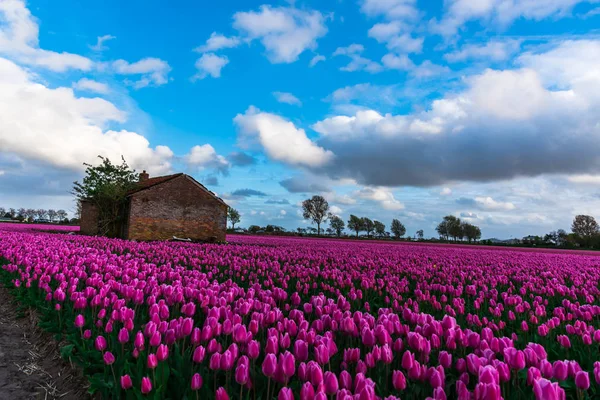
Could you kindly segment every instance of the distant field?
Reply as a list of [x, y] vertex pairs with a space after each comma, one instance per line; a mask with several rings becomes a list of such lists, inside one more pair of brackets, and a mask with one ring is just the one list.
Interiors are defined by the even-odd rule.
[[64, 225], [52, 224], [43, 224], [11, 223], [0, 223], [0, 230], [21, 231], [52, 231], [75, 232], [79, 232], [80, 228], [79, 226]]

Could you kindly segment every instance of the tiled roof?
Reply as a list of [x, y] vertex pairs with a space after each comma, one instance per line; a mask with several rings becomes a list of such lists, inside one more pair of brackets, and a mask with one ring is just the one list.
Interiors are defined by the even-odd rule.
[[[128, 192], [128, 196], [130, 196], [141, 191], [149, 188], [166, 182], [186, 174], [180, 173], [175, 174], [157, 177], [147, 179], [143, 181], [138, 183], [136, 188]], [[226, 205], [224, 201], [214, 193], [206, 188], [206, 187], [196, 180], [190, 176], [186, 176], [189, 178], [195, 183], [217, 200], [222, 203]]]
[[177, 177], [183, 175], [183, 173], [175, 174], [150, 178], [143, 181], [137, 183], [136, 188], [129, 191], [128, 196], [143, 190], [157, 185], [168, 181]]

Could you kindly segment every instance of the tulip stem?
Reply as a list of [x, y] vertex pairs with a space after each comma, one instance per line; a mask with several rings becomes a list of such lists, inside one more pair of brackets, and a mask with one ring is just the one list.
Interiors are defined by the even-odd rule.
[[270, 383], [271, 379], [269, 376], [268, 380], [267, 395], [267, 399], [269, 399], [270, 387]]
[[241, 386], [240, 391], [240, 400], [244, 399], [243, 398], [243, 385], [239, 385]]

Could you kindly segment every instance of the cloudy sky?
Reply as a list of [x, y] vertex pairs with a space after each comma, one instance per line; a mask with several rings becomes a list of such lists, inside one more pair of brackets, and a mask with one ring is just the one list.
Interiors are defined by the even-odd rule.
[[325, 195], [335, 213], [347, 220], [351, 213], [390, 223], [393, 217], [404, 221], [410, 235], [420, 228], [430, 237], [442, 215], [453, 214], [481, 226], [484, 237], [518, 237], [568, 227], [575, 213], [600, 214], [600, 0], [373, 0], [221, 1], [216, 9], [203, 2], [178, 2], [177, 8], [159, 0], [84, 2], [60, 0], [0, 0], [0, 207], [64, 208], [73, 211], [72, 182], [82, 176], [84, 162], [94, 162], [98, 154], [118, 161], [121, 155], [137, 170], [147, 169], [152, 176], [182, 171], [195, 176], [242, 213], [242, 226], [275, 224], [290, 228], [310, 225], [301, 218], [298, 202], [312, 194]]

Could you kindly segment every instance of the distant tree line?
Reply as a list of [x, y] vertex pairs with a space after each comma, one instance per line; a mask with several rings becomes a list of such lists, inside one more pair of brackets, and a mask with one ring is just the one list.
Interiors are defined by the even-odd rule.
[[17, 209], [0, 207], [0, 218], [13, 220], [21, 222], [39, 222], [62, 223], [66, 224], [73, 222], [68, 218], [68, 214], [65, 210], [59, 209], [60, 210], [50, 209], [30, 209], [21, 208]]
[[440, 222], [436, 228], [436, 230], [441, 238], [447, 241], [451, 238], [455, 241], [466, 239], [470, 243], [474, 241], [478, 241], [481, 237], [481, 232], [480, 228], [467, 222], [462, 221], [458, 218], [452, 215], [448, 215], [443, 218], [442, 222]]

